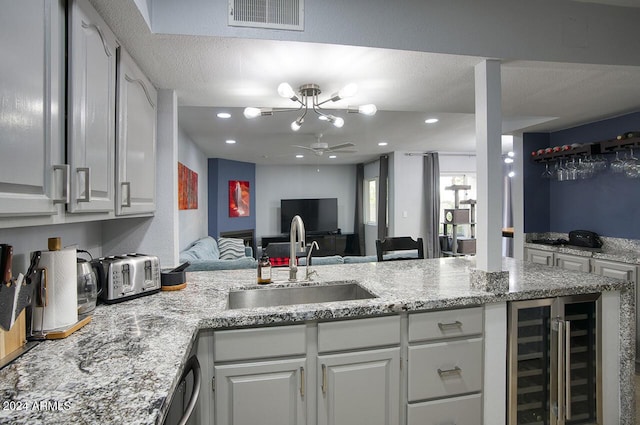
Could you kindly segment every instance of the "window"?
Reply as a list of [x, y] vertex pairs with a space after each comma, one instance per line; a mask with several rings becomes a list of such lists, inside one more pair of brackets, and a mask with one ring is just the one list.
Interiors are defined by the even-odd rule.
[[[467, 191], [459, 191], [459, 201], [470, 199], [477, 199], [477, 194], [476, 190], [477, 186], [475, 173], [441, 173], [440, 178], [440, 222], [439, 230], [440, 234], [444, 234], [444, 227], [442, 223], [444, 219], [444, 209], [451, 209], [455, 208], [455, 192], [451, 190], [445, 190], [446, 187], [454, 185], [468, 185], [472, 187]], [[458, 228], [458, 236], [465, 237], [471, 237], [470, 226], [461, 224]], [[468, 206], [462, 205], [461, 208], [468, 208]], [[447, 234], [451, 234], [451, 229], [449, 229]]]
[[365, 202], [364, 211], [365, 215], [364, 219], [365, 223], [369, 225], [373, 225], [377, 224], [377, 207], [378, 185], [378, 178], [376, 177], [374, 178], [365, 180], [364, 197], [364, 204]]

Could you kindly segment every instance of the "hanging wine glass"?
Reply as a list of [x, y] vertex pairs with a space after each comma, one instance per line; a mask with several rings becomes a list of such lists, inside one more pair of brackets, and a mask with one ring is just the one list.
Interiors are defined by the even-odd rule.
[[632, 178], [636, 178], [640, 177], [640, 161], [633, 156], [633, 148], [630, 148], [630, 157], [625, 160], [623, 168], [624, 170], [625, 176]]
[[541, 177], [545, 179], [550, 179], [553, 177], [554, 173], [550, 170], [548, 162], [545, 162], [545, 170], [542, 172]]
[[611, 172], [614, 173], [623, 173], [624, 171], [624, 161], [620, 159], [619, 155], [619, 151], [615, 151], [615, 159], [611, 162], [610, 167]]

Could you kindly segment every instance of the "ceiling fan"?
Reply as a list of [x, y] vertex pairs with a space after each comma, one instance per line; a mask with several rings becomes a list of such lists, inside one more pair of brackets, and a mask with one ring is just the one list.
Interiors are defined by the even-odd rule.
[[355, 146], [355, 144], [350, 142], [346, 142], [341, 144], [331, 146], [330, 147], [328, 143], [320, 141], [323, 135], [319, 133], [316, 137], [316, 141], [309, 146], [293, 145], [293, 147], [297, 147], [303, 149], [308, 150], [312, 152], [317, 156], [321, 156], [325, 153], [353, 153], [358, 152], [355, 150], [345, 149]]

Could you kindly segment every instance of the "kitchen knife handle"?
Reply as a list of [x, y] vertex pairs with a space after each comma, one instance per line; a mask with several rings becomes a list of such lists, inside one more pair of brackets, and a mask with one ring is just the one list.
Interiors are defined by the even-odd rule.
[[124, 189], [126, 186], [126, 197], [122, 196], [124, 202], [122, 204], [121, 202], [121, 207], [131, 207], [131, 183], [129, 182], [121, 182], [121, 185], [122, 189], [121, 194], [124, 194]]
[[11, 265], [13, 258], [13, 247], [10, 245], [2, 245], [2, 270], [0, 270], [2, 274], [2, 281], [8, 285], [12, 284], [11, 283]]
[[63, 171], [63, 187], [62, 198], [55, 198], [53, 201], [54, 204], [65, 204], [69, 203], [70, 186], [69, 185], [69, 164], [65, 164], [61, 165], [53, 165], [54, 174], [56, 170], [57, 171]]
[[77, 173], [85, 173], [84, 188], [84, 196], [76, 199], [77, 203], [84, 202], [91, 202], [91, 174], [90, 167], [77, 167]]

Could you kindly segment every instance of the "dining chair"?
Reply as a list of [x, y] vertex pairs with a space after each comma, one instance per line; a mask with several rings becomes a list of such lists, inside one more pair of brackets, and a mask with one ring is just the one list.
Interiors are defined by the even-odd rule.
[[[391, 238], [386, 238], [383, 240], [376, 240], [376, 250], [378, 262], [387, 261], [418, 259], [424, 259], [424, 247], [422, 238], [418, 238], [417, 241], [412, 239], [411, 237], [393, 237]], [[384, 256], [385, 252], [393, 251], [417, 251], [417, 256], [413, 253], [397, 253]]]

